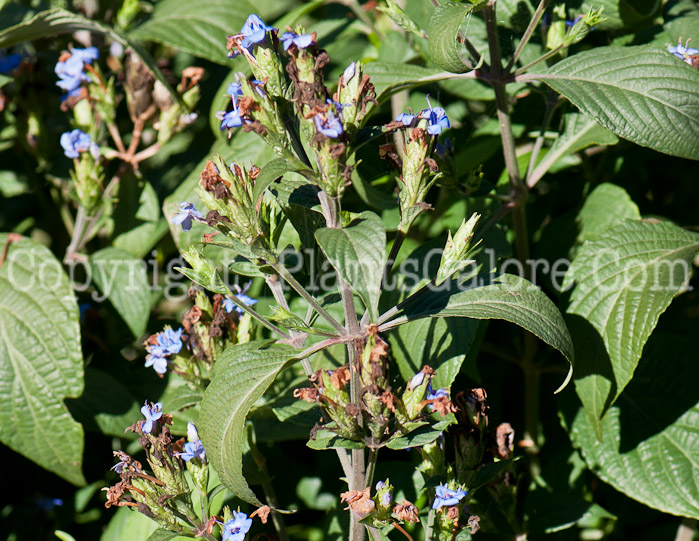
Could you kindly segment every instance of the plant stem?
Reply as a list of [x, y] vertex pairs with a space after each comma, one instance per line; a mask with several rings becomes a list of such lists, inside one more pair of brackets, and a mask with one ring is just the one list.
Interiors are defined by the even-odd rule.
[[346, 329], [333, 318], [316, 300], [293, 276], [289, 270], [284, 267], [282, 263], [278, 261], [270, 265], [276, 270], [278, 274], [284, 278], [294, 290], [312, 306], [315, 311], [319, 314], [337, 331], [341, 334], [346, 334]]
[[388, 257], [386, 264], [382, 281], [382, 289], [384, 288], [387, 282], [388, 278], [401, 247], [403, 242], [406, 237], [406, 233], [401, 229], [399, 228], [397, 232]]
[[71, 241], [66, 250], [64, 261], [65, 262], [75, 259], [76, 253], [80, 249], [82, 240], [87, 228], [86, 218], [87, 218], [85, 210], [83, 206], [79, 204], [71, 237]]
[[550, 0], [541, 0], [523, 36], [514, 53], [512, 58], [505, 69], [506, 72], [510, 72], [512, 68], [521, 54], [528, 42], [531, 38]]
[[372, 485], [377, 461], [378, 453], [378, 449], [371, 449], [369, 453], [368, 463], [366, 471], [365, 487]]
[[528, 167], [526, 175], [526, 185], [531, 189], [530, 178], [535, 168], [539, 153], [540, 153], [545, 137], [545, 133], [547, 129], [558, 98], [554, 92], [550, 92], [546, 100], [546, 108], [539, 135], [538, 135], [531, 153]]
[[292, 337], [286, 332], [278, 327], [256, 312], [243, 302], [239, 300], [236, 294], [231, 291], [230, 299], [235, 305], [247, 313], [251, 315], [251, 317], [259, 322], [270, 330], [280, 335], [284, 339], [288, 339]]
[[535, 65], [550, 58], [555, 55], [562, 50], [568, 46], [564, 44], [561, 44], [552, 50], [539, 57], [526, 65], [516, 70], [514, 74], [516, 77], [525, 73], [529, 69]]
[[692, 540], [697, 529], [697, 520], [684, 517], [679, 527], [676, 534], [675, 541], [692, 541]]

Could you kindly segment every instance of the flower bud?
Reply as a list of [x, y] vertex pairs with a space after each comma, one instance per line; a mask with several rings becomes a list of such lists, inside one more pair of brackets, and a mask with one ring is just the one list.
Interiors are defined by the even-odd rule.
[[466, 266], [474, 261], [467, 258], [480, 243], [480, 241], [473, 246], [470, 246], [470, 242], [473, 236], [473, 232], [478, 222], [480, 215], [474, 212], [468, 221], [464, 220], [454, 236], [449, 232], [445, 247], [442, 256], [436, 278], [437, 287], [455, 273], [461, 270]]

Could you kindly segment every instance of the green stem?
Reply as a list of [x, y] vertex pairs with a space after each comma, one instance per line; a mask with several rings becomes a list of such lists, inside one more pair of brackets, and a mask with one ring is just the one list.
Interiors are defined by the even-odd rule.
[[515, 71], [515, 77], [519, 76], [525, 73], [529, 69], [535, 65], [550, 58], [558, 53], [568, 46], [564, 44], [561, 44], [552, 50], [548, 52]]
[[333, 318], [300, 283], [296, 280], [288, 269], [285, 268], [281, 262], [277, 261], [276, 263], [270, 263], [280, 276], [282, 276], [293, 289], [312, 306], [315, 311], [320, 315], [337, 331], [341, 334], [346, 334], [346, 329]]
[[548, 128], [549, 123], [557, 101], [557, 96], [554, 92], [550, 92], [546, 100], [546, 108], [540, 131], [532, 150], [526, 175], [526, 185], [531, 188], [530, 180], [531, 176], [535, 169], [536, 163], [545, 138], [545, 133]]
[[252, 318], [260, 322], [261, 324], [277, 334], [284, 339], [288, 339], [292, 337], [286, 332], [278, 327], [256, 312], [243, 302], [239, 300], [236, 294], [231, 291], [230, 300], [237, 306], [247, 313], [251, 315]]
[[368, 463], [366, 471], [365, 487], [372, 485], [374, 477], [378, 454], [378, 449], [371, 449], [369, 453]]
[[398, 254], [403, 243], [406, 237], [406, 233], [402, 229], [398, 229], [387, 260], [382, 281], [382, 290], [386, 284]]
[[510, 72], [512, 68], [521, 54], [528, 42], [531, 38], [535, 29], [536, 29], [550, 0], [541, 0], [523, 36], [506, 68], [506, 72]]

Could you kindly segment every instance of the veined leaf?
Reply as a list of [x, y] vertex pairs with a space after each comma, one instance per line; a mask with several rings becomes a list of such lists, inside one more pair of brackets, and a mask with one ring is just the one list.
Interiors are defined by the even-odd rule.
[[608, 230], [626, 219], [640, 220], [641, 216], [638, 208], [624, 189], [616, 185], [608, 183], [602, 183], [594, 189], [586, 199], [577, 217], [579, 232], [577, 242], [581, 244], [588, 240], [593, 240], [602, 235]]
[[128, 253], [113, 247], [108, 247], [97, 252], [90, 257], [90, 264], [93, 278], [103, 295], [108, 299], [137, 339], [145, 332], [150, 313], [150, 289], [144, 262]]
[[472, 3], [465, 4], [454, 2], [450, 0], [443, 0], [435, 10], [430, 21], [428, 33], [428, 51], [431, 59], [441, 68], [452, 73], [463, 73], [472, 69], [463, 62], [466, 60], [465, 47], [459, 39], [462, 26], [467, 17], [475, 9]]
[[6, 29], [0, 32], [0, 48], [5, 48], [21, 42], [70, 33], [81, 30], [99, 33], [110, 37], [125, 47], [131, 48], [152, 74], [169, 92], [174, 101], [184, 105], [180, 96], [170, 85], [146, 50], [117, 30], [109, 26], [63, 9], [51, 9], [40, 12], [29, 20]]
[[255, 7], [247, 0], [217, 0], [213, 1], [191, 0], [184, 2], [177, 0], [164, 0], [156, 4], [151, 17], [130, 34], [137, 39], [154, 41], [173, 47], [219, 64], [227, 65], [231, 62], [227, 57], [226, 45], [227, 37], [239, 32], [249, 14], [256, 13]]
[[437, 81], [455, 78], [455, 74], [441, 70], [412, 64], [377, 62], [370, 62], [363, 65], [363, 69], [370, 77], [376, 91], [378, 101], [382, 102], [395, 93], [406, 88], [410, 88]]
[[675, 46], [680, 39], [686, 40], [697, 35], [697, 30], [699, 27], [699, 6], [695, 0], [676, 0], [674, 1], [665, 3], [663, 17], [665, 22], [664, 27], [671, 40], [671, 45]]
[[546, 154], [540, 161], [527, 179], [527, 183], [530, 187], [535, 185], [548, 170], [553, 166], [556, 161], [565, 156], [576, 152], [594, 144], [605, 145], [617, 144], [618, 139], [613, 133], [599, 124], [592, 118], [584, 114], [576, 112], [565, 114], [563, 131], [558, 136]]
[[[559, 390], [565, 386], [571, 377], [573, 358], [573, 347], [570, 335], [560, 312], [550, 299], [537, 287], [527, 280], [513, 275], [504, 274], [493, 279], [490, 285], [461, 290], [458, 283], [450, 282], [452, 288], [445, 288], [405, 305], [402, 315], [380, 325], [379, 330], [384, 331], [416, 319], [427, 317], [465, 317], [475, 319], [501, 319], [517, 324], [561, 352], [571, 365], [571, 370]], [[479, 276], [474, 279], [479, 282], [484, 276]]]
[[698, 343], [695, 336], [679, 335], [659, 332], [649, 340], [635, 376], [602, 421], [602, 440], [598, 439], [594, 423], [581, 407], [568, 423], [570, 436], [575, 446], [580, 448], [588, 466], [603, 480], [628, 496], [664, 512], [699, 519], [699, 406], [696, 383], [699, 376], [696, 354]]
[[369, 312], [372, 322], [378, 318], [378, 306], [381, 284], [386, 258], [386, 239], [384, 227], [380, 218], [374, 212], [364, 211], [348, 227], [341, 229], [323, 228], [315, 232], [316, 240], [331, 264], [343, 280], [347, 282], [355, 293], [361, 298]]
[[580, 248], [565, 277], [564, 288], [575, 284], [567, 311], [569, 324], [575, 344], [580, 344], [576, 367], [576, 390], [592, 422], [597, 423], [614, 403], [631, 379], [644, 347], [660, 316], [683, 286], [690, 270], [690, 263], [699, 249], [699, 234], [688, 232], [670, 223], [657, 223], [627, 220]]
[[531, 78], [538, 78], [568, 99], [581, 110], [618, 135], [633, 142], [670, 155], [699, 160], [699, 145], [695, 144], [699, 137], [699, 71], [657, 46], [647, 45], [631, 47], [600, 47], [573, 55], [559, 62], [540, 74], [532, 74]]
[[201, 404], [200, 425], [201, 437], [207, 452], [207, 456], [220, 475], [221, 480], [237, 497], [254, 505], [262, 505], [249, 487], [242, 473], [245, 432], [244, 427], [246, 417], [251, 407], [265, 392], [280, 371], [292, 362], [296, 350], [289, 346], [278, 344], [274, 344], [270, 341], [257, 341], [231, 347], [225, 350], [216, 363], [214, 378], [205, 393]]
[[[83, 365], [77, 303], [69, 281], [59, 262], [47, 248], [31, 240], [23, 239], [9, 245], [6, 259], [0, 269], [0, 389], [0, 441], [50, 471], [77, 485], [85, 485], [85, 480], [81, 471], [83, 444], [83, 427], [74, 421], [63, 402], [64, 398], [77, 398], [83, 391]], [[8, 235], [0, 235], [0, 246], [4, 246]]]

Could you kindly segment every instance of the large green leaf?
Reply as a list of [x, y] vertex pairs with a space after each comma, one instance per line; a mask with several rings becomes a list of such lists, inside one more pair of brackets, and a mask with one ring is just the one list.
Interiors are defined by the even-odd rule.
[[158, 524], [146, 516], [136, 511], [133, 511], [127, 507], [120, 507], [113, 515], [99, 541], [122, 541], [126, 539], [139, 540], [147, 540], [152, 533], [156, 531]]
[[137, 39], [153, 41], [167, 45], [220, 64], [229, 64], [226, 48], [227, 36], [238, 33], [249, 14], [257, 12], [253, 4], [246, 0], [190, 0], [186, 2], [179, 0], [164, 0], [156, 4], [151, 17], [130, 34]]
[[541, 178], [554, 164], [558, 160], [569, 154], [575, 153], [591, 145], [609, 145], [618, 143], [617, 137], [610, 131], [585, 114], [573, 112], [565, 115], [563, 131], [559, 134], [545, 156], [541, 159], [527, 179], [527, 183], [530, 187], [535, 185]]
[[[455, 78], [455, 74], [437, 69], [412, 64], [377, 62], [370, 62], [363, 66], [364, 71], [369, 75], [376, 92], [378, 101], [382, 102], [395, 93], [406, 88], [410, 88], [437, 81]], [[463, 84], [466, 81], [458, 81]]]
[[690, 38], [698, 39], [697, 30], [699, 27], [699, 4], [694, 0], [676, 0], [665, 3], [664, 10], [665, 30], [670, 37], [672, 45], [676, 45], [679, 39], [686, 40]]
[[137, 339], [145, 332], [150, 312], [150, 295], [149, 284], [144, 262], [128, 253], [113, 247], [108, 247], [93, 254], [90, 258], [90, 264], [93, 278], [103, 295], [108, 299]]
[[581, 407], [568, 421], [570, 435], [574, 444], [580, 448], [588, 466], [602, 479], [627, 495], [651, 507], [676, 515], [699, 518], [699, 396], [697, 389], [699, 366], [696, 361], [696, 352], [699, 345], [695, 335], [659, 333], [653, 335], [648, 342], [636, 375], [609, 411], [602, 423], [603, 438], [598, 440], [595, 427]]
[[695, 144], [699, 137], [699, 72], [658, 46], [646, 45], [631, 47], [600, 47], [570, 56], [540, 74], [533, 74], [531, 78], [539, 78], [567, 98], [583, 112], [593, 117], [601, 124], [625, 139], [670, 155], [699, 160], [699, 145]]
[[463, 40], [459, 38], [464, 36], [460, 32], [467, 18], [474, 8], [473, 4], [465, 4], [454, 2], [450, 0], [443, 0], [435, 10], [430, 21], [428, 33], [428, 50], [431, 60], [444, 70], [454, 73], [463, 73], [471, 69], [465, 62], [467, 58], [466, 51]]
[[231, 347], [224, 351], [216, 364], [214, 378], [205, 393], [202, 401], [199, 425], [202, 440], [207, 452], [207, 456], [220, 475], [221, 480], [237, 497], [254, 505], [262, 505], [248, 485], [242, 473], [243, 461], [244, 426], [246, 417], [251, 407], [264, 393], [281, 370], [293, 361], [295, 350], [289, 346], [278, 344], [273, 344], [269, 341], [259, 341]]
[[366, 211], [361, 214], [346, 227], [342, 229], [323, 228], [316, 231], [315, 237], [320, 247], [333, 267], [343, 280], [347, 282], [355, 293], [361, 298], [369, 312], [372, 322], [378, 318], [378, 306], [381, 284], [386, 258], [385, 250], [386, 246], [386, 236], [382, 221], [374, 212]]
[[181, 103], [181, 99], [164, 77], [154, 61], [145, 49], [119, 31], [109, 26], [63, 9], [51, 9], [40, 12], [29, 20], [15, 25], [0, 32], [0, 48], [5, 48], [22, 42], [81, 31], [94, 32], [108, 36], [125, 47], [131, 48], [142, 61], [155, 78], [167, 89], [174, 100]]
[[[550, 299], [537, 287], [525, 279], [512, 275], [504, 274], [493, 279], [491, 284], [462, 290], [460, 285], [451, 281], [451, 289], [443, 288], [428, 295], [420, 296], [416, 301], [408, 303], [400, 316], [380, 325], [379, 330], [384, 331], [413, 320], [428, 317], [465, 317], [475, 319], [501, 319], [517, 324], [560, 351], [572, 366], [574, 356], [571, 338], [562, 315]], [[571, 375], [570, 371], [561, 388], [566, 385]], [[479, 281], [485, 277], [479, 276], [474, 280]]]
[[450, 387], [460, 370], [469, 348], [474, 338], [479, 322], [465, 318], [428, 318], [412, 321], [400, 326], [387, 335], [393, 357], [404, 380], [408, 381], [427, 364], [436, 370], [432, 383], [435, 388]]
[[639, 209], [624, 189], [616, 185], [608, 183], [602, 183], [594, 189], [586, 199], [577, 217], [579, 231], [577, 242], [582, 243], [588, 240], [592, 240], [602, 235], [608, 230], [626, 219], [637, 220], [641, 218]]
[[[0, 390], [0, 441], [50, 471], [75, 484], [84, 485], [85, 480], [81, 471], [83, 444], [83, 427], [74, 421], [63, 402], [65, 398], [76, 398], [83, 392], [83, 365], [77, 303], [69, 281], [59, 262], [46, 247], [26, 238], [9, 245], [6, 259], [0, 269]], [[0, 246], [4, 246], [8, 235], [0, 235]]]
[[567, 311], [569, 324], [577, 352], [575, 385], [577, 392], [593, 424], [602, 418], [632, 378], [643, 349], [660, 316], [683, 286], [687, 278], [692, 260], [699, 249], [699, 234], [688, 232], [672, 224], [626, 220], [580, 248], [565, 277], [564, 289], [575, 284]]

